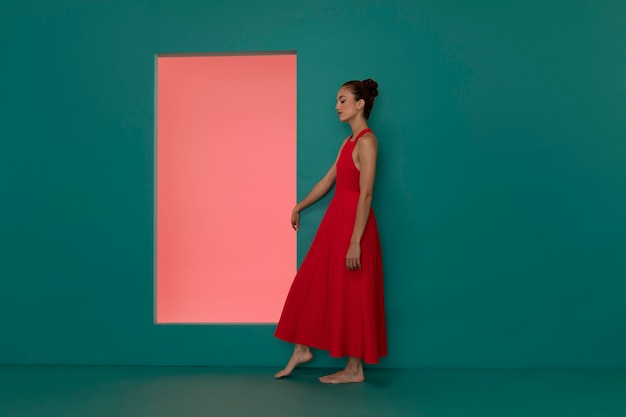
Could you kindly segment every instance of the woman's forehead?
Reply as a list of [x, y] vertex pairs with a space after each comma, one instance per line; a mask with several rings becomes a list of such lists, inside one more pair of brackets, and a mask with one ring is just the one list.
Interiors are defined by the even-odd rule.
[[353, 95], [350, 89], [344, 86], [340, 88], [337, 94], [337, 96], [338, 98], [342, 96], [348, 97], [352, 97]]

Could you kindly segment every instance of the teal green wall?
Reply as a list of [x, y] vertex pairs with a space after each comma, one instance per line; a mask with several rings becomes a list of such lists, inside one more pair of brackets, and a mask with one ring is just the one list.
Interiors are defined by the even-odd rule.
[[[334, 98], [338, 86], [347, 79], [373, 77], [380, 83], [380, 96], [370, 121], [379, 138], [381, 150], [374, 200], [384, 247], [390, 355], [381, 365], [391, 367], [626, 367], [626, 261], [626, 24], [626, 1], [426, 1], [318, 0], [252, 1], [11, 1], [0, 4], [0, 193], [0, 363], [278, 365], [285, 361], [291, 347], [272, 338], [273, 326], [153, 326], [154, 54], [296, 50], [298, 55], [298, 193], [302, 197], [328, 167], [347, 128], [336, 121]], [[299, 260], [303, 257], [326, 205], [320, 204], [305, 212], [299, 239]], [[251, 112], [263, 98], [241, 97], [241, 108]], [[340, 364], [321, 354], [313, 365]]]

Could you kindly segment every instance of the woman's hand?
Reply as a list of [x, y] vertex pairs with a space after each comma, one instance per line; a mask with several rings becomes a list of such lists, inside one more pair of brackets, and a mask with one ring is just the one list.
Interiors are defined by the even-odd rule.
[[300, 215], [298, 210], [294, 207], [293, 211], [292, 209], [291, 222], [292, 227], [295, 231], [299, 231], [300, 225]]
[[361, 248], [360, 243], [356, 242], [351, 242], [346, 257], [346, 267], [352, 271], [357, 269], [361, 269], [360, 254], [361, 256]]

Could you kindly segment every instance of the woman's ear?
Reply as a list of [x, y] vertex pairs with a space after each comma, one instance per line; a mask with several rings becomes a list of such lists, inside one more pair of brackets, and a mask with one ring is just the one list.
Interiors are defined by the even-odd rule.
[[362, 110], [364, 107], [364, 103], [365, 105], [364, 99], [361, 99], [357, 101], [357, 110]]

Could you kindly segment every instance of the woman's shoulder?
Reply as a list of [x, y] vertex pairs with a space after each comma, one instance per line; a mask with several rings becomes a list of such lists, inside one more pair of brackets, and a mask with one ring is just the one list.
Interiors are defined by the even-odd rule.
[[357, 145], [361, 145], [364, 144], [365, 146], [372, 145], [377, 146], [378, 141], [376, 136], [371, 130], [360, 137]]

